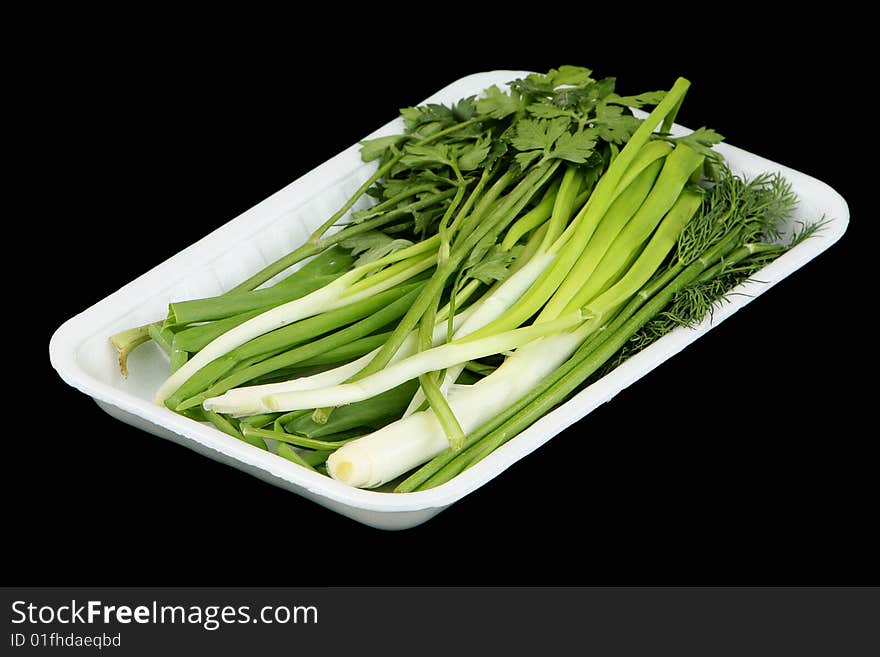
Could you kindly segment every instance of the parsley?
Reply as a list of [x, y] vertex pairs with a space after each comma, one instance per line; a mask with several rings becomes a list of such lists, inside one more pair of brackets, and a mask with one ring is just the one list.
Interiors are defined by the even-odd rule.
[[499, 244], [493, 244], [485, 253], [479, 254], [479, 258], [476, 262], [467, 264], [464, 270], [468, 278], [476, 279], [483, 283], [488, 285], [496, 281], [503, 281], [510, 275], [509, 266], [518, 258], [523, 248], [520, 244], [504, 252]]
[[400, 166], [407, 168], [421, 168], [435, 166], [451, 166], [452, 162], [449, 151], [448, 145], [440, 143], [441, 144], [421, 145], [407, 145], [404, 156], [400, 160]]
[[526, 119], [519, 122], [515, 136], [511, 139], [511, 143], [519, 152], [516, 156], [517, 163], [524, 169], [539, 158], [540, 163], [552, 159], [561, 159], [576, 163], [584, 163], [593, 154], [596, 141], [594, 135], [586, 130], [579, 130], [574, 133], [569, 132], [570, 121], [564, 117], [547, 120]]
[[457, 158], [459, 167], [461, 171], [471, 171], [475, 169], [487, 159], [492, 147], [491, 138], [486, 134], [479, 136], [477, 141], [461, 150]]
[[538, 118], [550, 119], [564, 117], [571, 119], [577, 120], [578, 116], [577, 112], [572, 110], [563, 108], [546, 99], [543, 99], [530, 105], [527, 108], [528, 113]]
[[713, 146], [723, 141], [724, 137], [715, 131], [709, 128], [702, 127], [689, 134], [681, 137], [667, 139], [671, 142], [684, 144], [699, 153], [711, 159], [719, 159], [720, 155], [716, 151], [712, 150]]
[[654, 106], [661, 102], [666, 95], [666, 91], [655, 91], [653, 92], [647, 92], [633, 96], [620, 96], [616, 94], [610, 94], [605, 98], [605, 102], [609, 104], [620, 105], [633, 108], [640, 108], [647, 105]]
[[501, 120], [519, 111], [525, 106], [519, 94], [515, 93], [510, 94], [502, 92], [496, 85], [492, 85], [485, 92], [484, 97], [476, 101], [476, 108], [480, 114], [489, 118]]
[[596, 106], [596, 113], [592, 121], [599, 136], [605, 141], [616, 144], [621, 144], [627, 141], [639, 126], [640, 120], [628, 113], [624, 113], [624, 108], [620, 106], [601, 103]]
[[392, 135], [359, 142], [361, 145], [361, 157], [364, 162], [369, 162], [383, 157], [389, 149], [396, 146], [408, 137], [405, 135]]
[[392, 239], [380, 231], [376, 230], [358, 234], [341, 241], [340, 246], [350, 250], [352, 256], [359, 256], [353, 265], [357, 267], [377, 260], [396, 251], [411, 245], [412, 241], [405, 239]]

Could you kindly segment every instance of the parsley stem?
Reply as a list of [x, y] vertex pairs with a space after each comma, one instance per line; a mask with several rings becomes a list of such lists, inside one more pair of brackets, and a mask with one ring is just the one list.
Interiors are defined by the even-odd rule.
[[[352, 225], [334, 235], [335, 239], [322, 240], [324, 234], [342, 218], [367, 191], [396, 165], [403, 156], [402, 151], [389, 159], [376, 170], [335, 213], [316, 229], [302, 246], [292, 252], [270, 264], [243, 282], [233, 288], [233, 292], [252, 290], [284, 270], [306, 258], [321, 252], [328, 246], [343, 240], [352, 235], [360, 233], [388, 223], [387, 217], [376, 217], [376, 223], [371, 224], [367, 221]], [[418, 141], [417, 145], [424, 145], [465, 127], [478, 123], [480, 119], [471, 119], [439, 131]]]
[[432, 191], [436, 189], [436, 184], [419, 185], [409, 186], [396, 195], [381, 202], [365, 210], [354, 215], [358, 222], [367, 219], [372, 218], [386, 211], [399, 205], [401, 201], [424, 192]]
[[411, 204], [406, 208], [389, 212], [377, 217], [354, 224], [350, 224], [343, 229], [325, 238], [315, 241], [309, 240], [295, 250], [261, 270], [242, 283], [233, 288], [229, 292], [238, 292], [252, 290], [293, 265], [309, 257], [319, 254], [330, 246], [340, 243], [352, 237], [386, 225], [410, 213], [414, 210], [423, 209], [455, 195], [456, 189], [449, 189], [427, 198]]

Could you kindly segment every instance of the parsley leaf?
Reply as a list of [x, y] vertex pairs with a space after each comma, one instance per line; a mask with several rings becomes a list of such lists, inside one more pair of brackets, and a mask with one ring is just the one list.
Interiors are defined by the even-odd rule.
[[543, 97], [552, 96], [558, 87], [563, 86], [583, 87], [593, 82], [590, 76], [592, 72], [586, 68], [567, 65], [563, 65], [558, 69], [551, 69], [546, 75], [534, 74], [529, 74], [525, 78], [512, 81], [510, 87], [525, 97]]
[[465, 265], [467, 276], [488, 285], [495, 281], [504, 281], [510, 274], [509, 267], [521, 253], [523, 246], [518, 245], [507, 251], [502, 251], [500, 244], [493, 244], [487, 249], [482, 251], [472, 263], [470, 258], [469, 263]]
[[557, 92], [553, 97], [551, 103], [556, 106], [565, 110], [584, 110], [589, 111], [591, 104], [591, 92], [589, 88], [575, 87], [570, 88], [565, 88]]
[[570, 117], [574, 118], [575, 113], [571, 110], [560, 107], [546, 100], [542, 99], [541, 101], [532, 104], [527, 107], [527, 111], [532, 115], [539, 118], [544, 118], [548, 119], [562, 117]]
[[417, 210], [413, 212], [414, 218], [414, 233], [425, 235], [432, 223], [444, 213], [444, 208], [440, 208], [421, 210], [422, 211]]
[[421, 111], [418, 107], [406, 107], [399, 110], [401, 116], [407, 129], [411, 130], [415, 129], [419, 124], [420, 126]]
[[382, 232], [377, 230], [373, 230], [354, 235], [340, 242], [340, 246], [350, 250], [352, 256], [359, 256], [353, 266], [357, 267], [377, 260], [391, 253], [411, 245], [412, 241], [404, 239], [393, 239]]
[[620, 96], [613, 93], [608, 95], [605, 99], [606, 104], [620, 105], [635, 108], [640, 108], [646, 105], [654, 106], [660, 103], [666, 94], [666, 91], [659, 91], [647, 92], [633, 96]]
[[522, 100], [517, 96], [503, 92], [495, 85], [491, 85], [485, 92], [485, 96], [477, 100], [475, 104], [477, 110], [480, 114], [495, 119], [502, 119], [520, 110], [523, 105]]
[[641, 121], [628, 113], [624, 113], [624, 108], [617, 105], [609, 105], [601, 103], [596, 106], [596, 115], [592, 122], [600, 138], [611, 143], [621, 144], [628, 140], [637, 129]]
[[592, 82], [591, 76], [592, 70], [582, 67], [568, 65], [564, 65], [556, 69], [551, 69], [546, 76], [549, 81], [556, 87], [563, 85], [573, 85], [578, 86], [585, 85]]
[[471, 96], [460, 100], [451, 109], [451, 113], [454, 120], [458, 122], [463, 122], [469, 120], [475, 116], [477, 110], [475, 102], [475, 96]]
[[514, 158], [523, 170], [541, 156], [544, 160], [552, 158], [562, 159], [575, 163], [585, 163], [593, 153], [596, 143], [596, 131], [582, 130], [572, 134], [569, 130], [570, 121], [566, 116], [548, 120], [544, 119], [534, 120], [526, 119], [519, 122], [511, 143], [519, 152]]
[[425, 124], [434, 122], [445, 123], [451, 123], [455, 121], [454, 117], [453, 110], [441, 104], [431, 103], [421, 106], [404, 108], [399, 111], [408, 130], [413, 130]]
[[395, 146], [408, 137], [405, 135], [390, 135], [392, 136], [381, 137], [374, 139], [361, 141], [361, 157], [364, 162], [369, 162], [373, 160], [378, 159], [384, 155], [388, 148]]
[[535, 97], [549, 96], [553, 94], [555, 86], [546, 76], [537, 74], [529, 74], [525, 78], [514, 80], [509, 83], [511, 89], [523, 96], [528, 98]]
[[593, 154], [596, 143], [595, 134], [591, 131], [585, 129], [574, 134], [567, 132], [560, 136], [550, 154], [551, 157], [566, 160], [574, 163], [583, 164]]
[[603, 99], [613, 93], [616, 85], [616, 77], [607, 77], [594, 82], [586, 88], [589, 93], [589, 98], [597, 100]]
[[459, 154], [457, 160], [460, 171], [470, 171], [475, 169], [485, 160], [489, 153], [492, 145], [491, 140], [488, 135], [481, 135], [477, 141], [468, 148]]
[[568, 118], [557, 118], [550, 120], [523, 120], [518, 123], [516, 132], [511, 141], [512, 145], [519, 151], [523, 151], [535, 149], [541, 149], [548, 153], [554, 142], [568, 129], [569, 122]]
[[434, 121], [422, 124], [410, 132], [410, 136], [416, 141], [420, 141], [444, 129], [445, 125], [443, 122], [437, 121]]
[[408, 145], [405, 149], [405, 154], [399, 161], [400, 166], [404, 168], [418, 168], [427, 167], [433, 165], [451, 165], [448, 145], [444, 143], [419, 145], [417, 144]]
[[720, 155], [711, 148], [722, 141], [724, 137], [712, 129], [704, 127], [702, 127], [685, 136], [670, 139], [671, 142], [685, 144], [698, 153], [715, 160], [719, 159]]
[[542, 152], [538, 150], [533, 150], [517, 153], [514, 158], [521, 170], [525, 170], [533, 161], [542, 156]]

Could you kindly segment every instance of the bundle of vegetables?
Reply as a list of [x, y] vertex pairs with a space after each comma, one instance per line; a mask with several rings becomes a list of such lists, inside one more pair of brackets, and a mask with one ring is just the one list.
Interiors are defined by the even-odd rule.
[[[113, 336], [123, 370], [129, 350], [151, 338], [171, 356], [171, 374], [157, 392], [156, 401], [197, 420], [210, 421], [226, 433], [353, 486], [371, 488], [398, 480], [397, 491], [408, 492], [439, 485], [478, 461], [626, 357], [677, 326], [697, 324], [730, 289], [816, 229], [815, 225], [784, 239], [779, 230], [796, 201], [784, 179], [767, 175], [748, 181], [732, 174], [712, 147], [722, 137], [708, 128], [675, 139], [668, 132], [690, 83], [681, 78], [667, 91], [621, 97], [612, 78], [595, 80], [588, 69], [568, 66], [512, 81], [507, 92], [491, 86], [480, 98], [466, 98], [450, 107], [434, 104], [402, 110], [405, 132], [362, 143], [362, 158], [379, 164], [370, 179], [299, 248], [220, 297], [172, 303], [165, 320]], [[376, 199], [371, 208], [350, 212], [364, 194]], [[271, 285], [263, 286], [307, 258], [306, 265]], [[642, 121], [630, 110], [647, 106], [654, 108]]]

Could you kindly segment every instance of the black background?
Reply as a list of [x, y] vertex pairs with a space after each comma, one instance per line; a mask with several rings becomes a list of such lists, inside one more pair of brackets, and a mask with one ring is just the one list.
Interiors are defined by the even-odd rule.
[[[496, 7], [436, 6], [425, 17], [403, 12], [399, 26], [367, 14], [346, 30], [330, 19], [266, 17], [264, 25], [214, 24], [212, 15], [185, 26], [174, 17], [121, 21], [112, 28], [61, 29], [23, 46], [13, 66], [23, 113], [11, 130], [26, 143], [12, 197], [25, 203], [12, 219], [31, 235], [7, 249], [23, 250], [17, 276], [26, 294], [6, 318], [16, 337], [7, 345], [21, 361], [7, 376], [30, 386], [7, 420], [5, 517], [8, 578], [14, 584], [282, 585], [547, 584], [627, 585], [878, 584], [868, 536], [877, 497], [865, 390], [874, 389], [870, 290], [874, 263], [856, 256], [874, 218], [864, 202], [867, 169], [858, 154], [876, 142], [854, 24], [829, 16], [800, 16], [801, 22], [761, 14], [717, 19], [676, 7], [646, 14], [620, 6], [612, 18], [550, 6], [525, 13]], [[620, 92], [666, 88], [681, 74], [694, 83], [677, 120], [688, 126], [711, 125], [731, 143], [824, 180], [848, 199], [853, 223], [840, 243], [537, 452], [421, 527], [396, 534], [370, 529], [226, 466], [113, 420], [57, 376], [48, 363], [48, 339], [60, 324], [390, 120], [398, 107], [414, 104], [466, 73], [494, 69], [544, 70], [565, 63], [588, 65], [599, 75], [616, 75]]]

